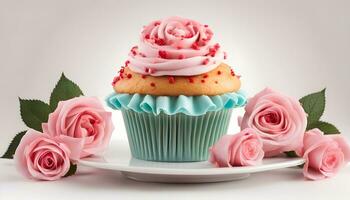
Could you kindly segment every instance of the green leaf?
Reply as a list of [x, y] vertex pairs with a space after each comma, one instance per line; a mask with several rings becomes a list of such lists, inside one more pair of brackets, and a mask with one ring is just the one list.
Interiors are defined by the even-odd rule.
[[63, 176], [66, 177], [67, 177], [75, 174], [77, 170], [77, 165], [72, 163], [70, 163], [70, 167], [68, 172]]
[[39, 100], [28, 100], [20, 99], [19, 97], [20, 105], [20, 111], [23, 122], [29, 127], [38, 131], [42, 132], [42, 123], [47, 122], [49, 114], [50, 114], [51, 110], [49, 105]]
[[323, 89], [322, 91], [310, 94], [304, 97], [299, 100], [305, 112], [308, 114], [307, 121], [308, 124], [311, 124], [318, 121], [321, 117], [325, 109], [325, 101], [326, 103], [325, 94], [325, 90], [327, 89]]
[[322, 121], [318, 121], [313, 123], [309, 125], [308, 124], [307, 130], [314, 129], [312, 128], [317, 128], [319, 129], [327, 135], [328, 134], [340, 134], [340, 132], [334, 125], [327, 122]]
[[283, 153], [285, 153], [287, 157], [293, 157], [291, 158], [295, 157], [299, 157], [296, 153], [295, 151], [290, 151], [286, 152]]
[[13, 155], [14, 155], [17, 148], [22, 138], [25, 134], [28, 131], [21, 131], [23, 132], [18, 133], [12, 140], [8, 148], [4, 154], [1, 158], [13, 159]]
[[77, 84], [70, 80], [62, 73], [60, 79], [53, 90], [50, 97], [50, 106], [52, 110], [55, 110], [58, 104], [58, 102], [74, 98], [74, 97], [78, 97], [82, 95], [83, 95], [83, 93]]

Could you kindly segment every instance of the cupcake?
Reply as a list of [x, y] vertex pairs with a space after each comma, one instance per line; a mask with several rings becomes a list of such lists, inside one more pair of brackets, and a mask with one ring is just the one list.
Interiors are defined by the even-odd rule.
[[115, 92], [107, 98], [107, 102], [110, 107], [122, 112], [131, 152], [134, 158], [145, 160], [171, 162], [202, 161], [208, 159], [208, 148], [214, 144], [227, 130], [233, 109], [245, 105], [246, 99], [243, 93], [239, 91], [241, 83], [239, 78], [230, 66], [224, 63], [227, 54], [221, 50], [220, 45], [212, 40], [213, 33], [207, 25], [203, 25], [196, 21], [179, 17], [171, 17], [166, 19], [155, 21], [144, 27], [141, 33], [139, 45], [132, 47], [127, 60], [114, 79], [112, 84]]

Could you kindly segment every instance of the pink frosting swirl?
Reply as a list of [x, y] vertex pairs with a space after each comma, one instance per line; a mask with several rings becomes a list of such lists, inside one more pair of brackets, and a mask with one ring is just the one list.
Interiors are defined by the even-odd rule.
[[137, 73], [155, 76], [171, 75], [178, 76], [189, 76], [201, 74], [208, 72], [217, 67], [226, 56], [226, 55], [221, 49], [219, 44], [212, 41], [213, 32], [209, 29], [207, 25], [203, 25], [193, 20], [177, 17], [172, 17], [159, 21], [155, 21], [144, 27], [142, 32], [139, 46], [136, 46], [132, 48], [127, 62], [131, 70]]

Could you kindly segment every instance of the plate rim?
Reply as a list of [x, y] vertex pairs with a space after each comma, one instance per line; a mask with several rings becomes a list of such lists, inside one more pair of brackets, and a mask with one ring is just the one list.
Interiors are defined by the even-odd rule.
[[[305, 162], [303, 158], [286, 158], [286, 160], [284, 161], [273, 163], [264, 164], [252, 166], [234, 167], [214, 168], [216, 167], [210, 168], [196, 169], [178, 168], [180, 169], [174, 168], [148, 167], [136, 166], [130, 166], [122, 165], [114, 163], [102, 162], [87, 160], [83, 159], [77, 162], [82, 165], [102, 169], [112, 170], [116, 171], [125, 172], [141, 173], [146, 174], [172, 175], [216, 175], [235, 174], [254, 173], [266, 171], [286, 168], [301, 165]], [[146, 162], [153, 162], [151, 161], [143, 161]], [[207, 160], [202, 162], [208, 162]], [[265, 159], [270, 159], [269, 157]]]

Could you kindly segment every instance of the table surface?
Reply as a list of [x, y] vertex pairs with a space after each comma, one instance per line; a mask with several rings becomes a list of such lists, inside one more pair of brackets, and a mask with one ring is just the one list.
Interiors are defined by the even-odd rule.
[[23, 177], [16, 171], [13, 160], [0, 159], [0, 200], [23, 199], [29, 200], [33, 199], [37, 200], [42, 199], [58, 200], [73, 199], [94, 199], [103, 198], [103, 200], [112, 199], [175, 199], [211, 199], [215, 198], [226, 199], [260, 199], [264, 196], [270, 200], [306, 199], [348, 199], [350, 192], [349, 186], [350, 182], [350, 167], [348, 166], [344, 169], [334, 178], [320, 181], [307, 181], [302, 177], [301, 169], [291, 168], [277, 170], [253, 174], [247, 179], [229, 182], [198, 184], [171, 184], [149, 183], [137, 182], [123, 177], [119, 172], [96, 169], [80, 166], [76, 175], [53, 182], [28, 180]]

